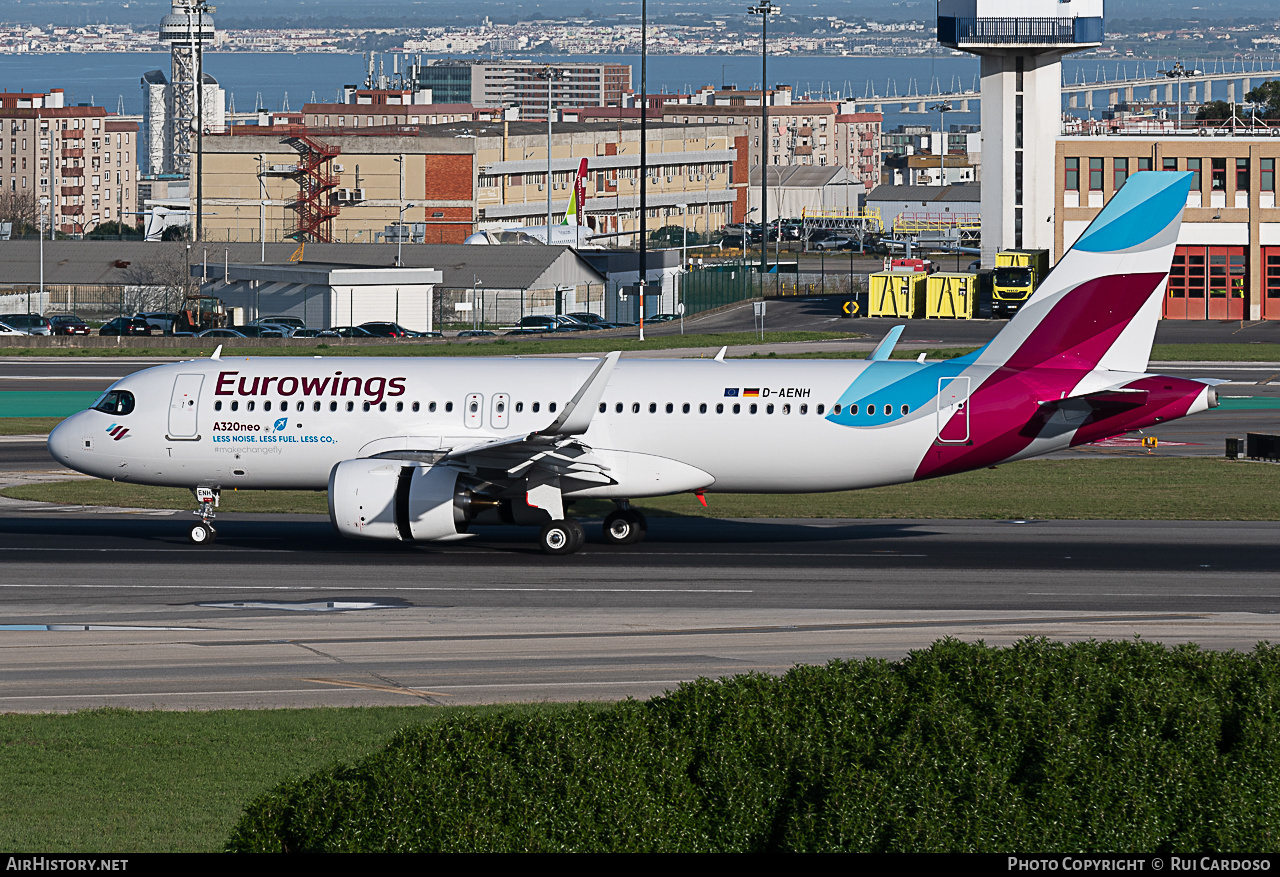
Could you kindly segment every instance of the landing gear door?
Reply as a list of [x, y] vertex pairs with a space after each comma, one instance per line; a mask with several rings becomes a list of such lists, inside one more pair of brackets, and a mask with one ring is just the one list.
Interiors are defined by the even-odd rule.
[[937, 423], [937, 439], [939, 443], [959, 444], [968, 442], [970, 438], [969, 396], [970, 392], [970, 379], [967, 375], [957, 377], [939, 379]]
[[204, 376], [199, 374], [179, 374], [175, 380], [169, 408], [167, 438], [175, 440], [199, 440], [198, 425], [199, 399]]

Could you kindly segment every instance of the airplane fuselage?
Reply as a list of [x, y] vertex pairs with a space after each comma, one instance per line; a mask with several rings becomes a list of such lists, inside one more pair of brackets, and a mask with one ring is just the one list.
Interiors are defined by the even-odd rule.
[[[1203, 410], [1213, 404], [1212, 390], [1199, 382], [1129, 373], [981, 367], [965, 362], [621, 360], [615, 368], [582, 440], [601, 463], [610, 483], [565, 481], [565, 496], [630, 498], [688, 491], [797, 493], [855, 489], [905, 482], [1055, 451]], [[344, 460], [382, 455], [444, 452], [544, 431], [561, 413], [600, 361], [595, 359], [517, 358], [340, 358], [202, 359], [158, 367], [123, 378], [110, 389], [133, 397], [128, 414], [91, 409], [69, 417], [50, 436], [50, 450], [62, 463], [97, 477], [147, 484], [252, 489], [324, 489], [334, 466]], [[1051, 401], [1109, 387], [1128, 386], [1136, 403], [1113, 408], [1056, 406]]]

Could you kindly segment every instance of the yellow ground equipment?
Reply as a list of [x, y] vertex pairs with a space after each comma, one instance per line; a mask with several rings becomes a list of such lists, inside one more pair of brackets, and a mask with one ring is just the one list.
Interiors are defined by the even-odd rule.
[[928, 275], [921, 272], [877, 272], [870, 275], [868, 315], [874, 317], [915, 318], [923, 315], [926, 286]]
[[1049, 251], [1044, 249], [1031, 250], [1016, 249], [997, 252], [996, 267], [993, 273], [992, 298], [992, 316], [996, 318], [1010, 318], [1029, 298], [1049, 271]]
[[972, 319], [976, 313], [977, 275], [970, 273], [937, 273], [928, 276], [927, 283], [925, 317], [933, 318]]

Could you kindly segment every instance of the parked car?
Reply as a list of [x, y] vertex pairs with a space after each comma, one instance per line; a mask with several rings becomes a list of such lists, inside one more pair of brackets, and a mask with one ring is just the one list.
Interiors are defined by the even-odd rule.
[[392, 322], [384, 322], [374, 321], [360, 324], [359, 328], [363, 329], [371, 335], [378, 337], [399, 338], [410, 337], [410, 331], [396, 323]]
[[[252, 321], [247, 327], [273, 333], [277, 333], [279, 337], [286, 338], [293, 337], [298, 330], [294, 325], [275, 323], [264, 319]], [[261, 335], [257, 337], [277, 337], [274, 335]]]
[[305, 322], [300, 318], [292, 316], [263, 316], [251, 322], [254, 324], [270, 324], [288, 326], [295, 330], [302, 330], [306, 328]]
[[16, 314], [0, 314], [0, 321], [14, 329], [18, 330], [25, 334], [34, 335], [48, 336], [54, 333], [48, 320], [39, 314]]
[[812, 249], [820, 251], [848, 249], [852, 249], [856, 242], [852, 238], [841, 236], [834, 236], [815, 242], [811, 242]]
[[680, 319], [680, 315], [671, 313], [661, 313], [650, 315], [645, 318], [646, 322], [653, 323], [659, 323], [675, 321]]
[[120, 316], [103, 325], [99, 330], [99, 336], [150, 336], [152, 332], [152, 327], [146, 320], [130, 317]]
[[264, 325], [248, 325], [232, 327], [243, 337], [260, 338], [283, 338], [293, 331], [285, 327], [276, 327]]
[[185, 318], [180, 319], [179, 314], [171, 312], [139, 312], [133, 316], [138, 319], [143, 319], [151, 325], [154, 331], [158, 331], [163, 334], [172, 334], [179, 323], [186, 325]]
[[457, 333], [457, 338], [495, 337], [496, 333], [488, 330], [465, 330]]
[[587, 325], [597, 325], [607, 323], [602, 316], [588, 312], [577, 312], [565, 315]]
[[54, 335], [90, 335], [89, 325], [75, 315], [54, 315], [48, 319]]
[[370, 338], [376, 337], [366, 330], [360, 327], [352, 326], [344, 326], [327, 329], [320, 333], [316, 337]]
[[196, 334], [195, 337], [228, 338], [244, 338], [249, 337], [242, 332], [236, 329], [226, 328], [215, 328], [202, 331]]
[[0, 323], [0, 336], [24, 336], [28, 334], [3, 323]]

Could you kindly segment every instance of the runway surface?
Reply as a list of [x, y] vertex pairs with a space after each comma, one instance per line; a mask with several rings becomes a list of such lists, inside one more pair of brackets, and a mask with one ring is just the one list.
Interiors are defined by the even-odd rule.
[[605, 699], [652, 696], [696, 677], [784, 671], [792, 665], [866, 656], [898, 658], [945, 635], [1003, 644], [1028, 635], [1061, 639], [1133, 637], [1243, 649], [1276, 636], [1280, 589], [1275, 553], [1280, 523], [654, 520], [646, 543], [619, 550], [593, 541], [582, 555], [555, 559], [536, 552], [528, 529], [493, 528], [464, 543], [403, 548], [340, 541], [323, 518], [249, 517], [219, 519], [219, 542], [202, 549], [184, 543], [184, 514], [57, 508], [35, 511], [7, 500], [0, 512], [0, 558], [6, 573], [0, 592], [0, 659], [6, 668], [0, 711], [63, 710], [99, 706], [193, 708]]
[[[602, 545], [593, 526], [586, 552], [568, 558], [547, 558], [533, 547], [533, 530], [494, 527], [463, 543], [406, 547], [340, 541], [323, 517], [223, 516], [215, 545], [197, 549], [184, 538], [189, 513], [53, 507], [0, 499], [0, 710], [24, 712], [111, 706], [169, 709], [604, 699], [652, 696], [695, 677], [783, 671], [795, 664], [871, 656], [896, 659], [945, 635], [1003, 645], [1028, 635], [1064, 639], [1133, 637], [1241, 650], [1278, 637], [1280, 523], [757, 520], [753, 521], [654, 520], [646, 543], [623, 550]], [[1156, 429], [1160, 454], [1221, 456], [1224, 437], [1280, 430], [1280, 408], [1245, 408], [1243, 401]], [[25, 360], [0, 362], [0, 390], [99, 390], [125, 374], [157, 363], [146, 361]], [[1280, 364], [1195, 363], [1158, 368], [1166, 373], [1223, 379], [1222, 396], [1280, 400]], [[0, 473], [54, 469], [41, 437], [0, 437]], [[917, 324], [920, 342], [958, 343], [995, 326]], [[1075, 457], [1145, 454], [1134, 436], [1066, 453]]]

